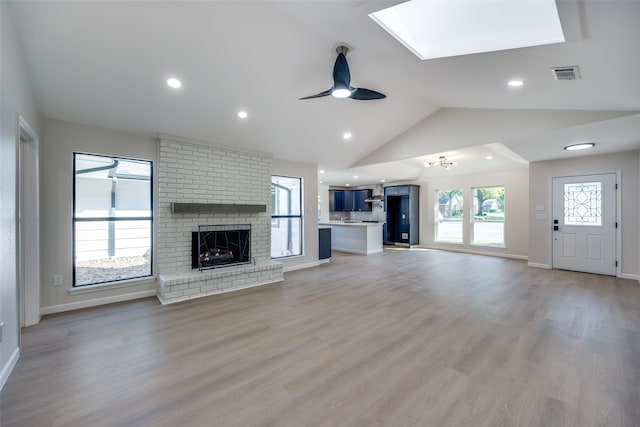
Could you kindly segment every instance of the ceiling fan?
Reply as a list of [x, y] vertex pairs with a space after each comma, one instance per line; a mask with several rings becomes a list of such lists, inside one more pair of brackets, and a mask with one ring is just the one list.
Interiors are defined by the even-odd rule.
[[355, 88], [350, 85], [351, 78], [349, 69], [346, 58], [349, 47], [342, 45], [336, 48], [338, 55], [334, 66], [333, 75], [334, 84], [330, 89], [315, 95], [299, 98], [301, 100], [317, 98], [331, 95], [337, 98], [349, 98], [357, 100], [370, 100], [386, 98], [386, 95], [376, 91], [364, 88]]

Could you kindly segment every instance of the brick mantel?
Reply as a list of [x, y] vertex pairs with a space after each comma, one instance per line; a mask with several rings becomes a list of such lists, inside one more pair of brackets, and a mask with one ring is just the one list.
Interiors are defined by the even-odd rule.
[[[282, 264], [270, 260], [271, 209], [271, 181], [272, 159], [265, 155], [160, 138], [160, 148], [158, 170], [158, 271], [160, 278], [159, 298], [165, 303], [274, 282], [282, 280]], [[251, 252], [256, 264], [224, 272], [224, 268], [215, 274], [191, 270], [191, 233], [198, 230], [198, 225], [251, 224]], [[259, 211], [248, 212], [238, 209], [219, 208], [227, 205], [263, 206]], [[172, 204], [188, 205], [201, 207], [182, 213], [172, 213]], [[218, 208], [201, 209], [203, 206], [217, 206]]]

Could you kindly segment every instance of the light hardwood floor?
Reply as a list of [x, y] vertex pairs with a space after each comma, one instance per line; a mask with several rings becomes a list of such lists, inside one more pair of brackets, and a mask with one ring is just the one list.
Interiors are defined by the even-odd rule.
[[367, 256], [336, 254], [329, 265], [285, 274], [285, 282], [163, 307], [154, 298], [45, 317], [40, 325], [23, 330], [22, 357], [1, 394], [0, 421], [1, 427], [20, 426], [581, 426], [640, 426], [640, 283], [596, 275], [528, 268], [523, 261], [426, 250], [387, 250], [382, 254]]

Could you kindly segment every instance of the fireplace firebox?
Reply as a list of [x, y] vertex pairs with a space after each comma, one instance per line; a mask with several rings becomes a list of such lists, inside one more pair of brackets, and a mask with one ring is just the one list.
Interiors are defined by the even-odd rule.
[[215, 268], [251, 263], [251, 224], [234, 224], [232, 225], [207, 225], [199, 226], [197, 232], [192, 232], [192, 268], [201, 270]]

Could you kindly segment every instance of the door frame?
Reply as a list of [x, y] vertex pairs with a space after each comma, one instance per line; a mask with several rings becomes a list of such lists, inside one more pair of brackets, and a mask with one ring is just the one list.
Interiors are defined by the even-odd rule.
[[622, 225], [622, 188], [623, 184], [621, 178], [621, 170], [616, 171], [584, 172], [573, 174], [550, 176], [548, 182], [548, 216], [547, 220], [548, 238], [548, 252], [549, 268], [553, 270], [553, 211], [554, 207], [553, 186], [553, 180], [556, 178], [578, 178], [584, 176], [608, 174], [615, 174], [617, 187], [615, 195], [616, 199], [616, 213], [615, 215], [618, 226], [615, 230], [615, 239], [616, 257], [617, 265], [615, 269], [616, 277], [622, 277]]
[[[16, 136], [17, 152], [16, 179], [16, 214], [17, 222], [16, 227], [17, 245], [16, 258], [18, 303], [18, 324], [22, 326], [30, 326], [39, 323], [41, 317], [40, 304], [39, 210], [39, 137], [23, 116], [18, 115], [18, 131]], [[25, 154], [23, 144], [29, 145], [29, 150]], [[25, 259], [29, 259], [29, 269], [25, 268]], [[32, 179], [24, 179], [25, 175], [29, 175]], [[24, 300], [21, 296], [24, 291]]]

